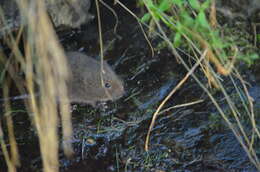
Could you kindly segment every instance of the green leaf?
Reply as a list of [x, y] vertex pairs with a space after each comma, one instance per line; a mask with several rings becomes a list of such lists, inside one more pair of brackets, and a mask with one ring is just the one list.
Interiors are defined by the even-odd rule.
[[144, 14], [145, 15], [141, 18], [141, 22], [148, 22], [151, 18], [151, 14], [149, 13], [148, 13]]
[[151, 0], [145, 0], [144, 2], [148, 8], [153, 8], [154, 6], [153, 1]]
[[220, 37], [219, 39], [218, 32], [210, 31], [209, 34], [209, 40], [211, 40], [210, 43], [212, 46], [213, 47], [217, 49], [221, 49], [224, 48], [224, 44], [222, 40], [221, 39]]
[[162, 1], [159, 6], [159, 9], [162, 11], [167, 11], [171, 6], [171, 2], [168, 0], [162, 0]]
[[182, 3], [183, 5], [183, 0], [173, 0], [171, 1], [174, 5], [175, 3], [178, 7], [182, 7], [183, 6]]
[[201, 6], [200, 8], [200, 2], [199, 4], [198, 0], [189, 0], [189, 2], [192, 8], [198, 10], [200, 10]]
[[144, 1], [137, 1], [137, 7], [143, 7], [144, 5]]
[[202, 3], [201, 8], [202, 11], [204, 11], [204, 10], [209, 8], [211, 3], [211, 0], [206, 0], [206, 1]]
[[180, 13], [180, 17], [181, 15], [183, 25], [188, 26], [186, 27], [190, 27], [194, 26], [194, 19], [189, 15], [190, 14], [186, 12], [188, 11], [183, 11]]
[[174, 47], [179, 47], [181, 44], [181, 40], [182, 36], [180, 32], [177, 32], [174, 37], [174, 44], [173, 42]]
[[199, 12], [197, 16], [197, 20], [199, 23], [199, 25], [205, 28], [210, 28], [210, 26], [207, 20], [205, 13], [201, 11], [202, 12]]
[[176, 24], [176, 28], [177, 32], [183, 33], [183, 26], [181, 22], [179, 20]]
[[260, 41], [260, 34], [258, 34], [256, 35], [257, 41]]
[[251, 53], [253, 54], [249, 54], [249, 59], [254, 60], [256, 60], [260, 58], [260, 56], [256, 53]]

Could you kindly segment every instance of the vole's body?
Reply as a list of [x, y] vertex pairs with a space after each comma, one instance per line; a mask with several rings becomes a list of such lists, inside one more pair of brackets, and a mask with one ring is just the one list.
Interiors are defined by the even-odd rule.
[[[66, 54], [68, 65], [68, 69], [70, 74], [69, 78], [67, 82], [68, 92], [70, 102], [75, 103], [86, 103], [95, 106], [96, 102], [99, 101], [115, 100], [119, 98], [124, 94], [124, 90], [123, 83], [120, 79], [114, 72], [107, 63], [104, 63], [103, 66], [104, 71], [102, 75], [104, 86], [102, 86], [101, 77], [101, 66], [100, 62], [90, 57], [78, 52], [68, 52]], [[24, 99], [30, 97], [30, 95], [23, 95], [17, 96], [12, 98], [2, 99], [3, 101], [8, 100], [13, 100]]]
[[69, 52], [65, 55], [67, 56], [68, 66], [71, 74], [67, 83], [68, 88], [69, 98], [71, 102], [86, 103], [90, 104], [95, 105], [97, 101], [115, 100], [119, 98], [123, 95], [124, 91], [123, 84], [122, 82], [106, 62], [103, 65], [104, 72], [102, 74], [103, 80], [104, 85], [102, 87], [101, 78], [101, 66], [100, 62], [92, 58], [81, 53], [75, 52]]

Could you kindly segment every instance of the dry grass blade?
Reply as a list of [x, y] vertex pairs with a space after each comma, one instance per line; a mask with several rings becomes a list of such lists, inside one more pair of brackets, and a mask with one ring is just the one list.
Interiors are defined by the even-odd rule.
[[215, 0], [212, 0], [211, 4], [210, 13], [210, 23], [213, 28], [216, 28], [218, 24], [216, 16], [216, 4]]
[[0, 141], [1, 147], [5, 161], [7, 165], [8, 169], [9, 172], [16, 172], [16, 168], [14, 164], [12, 162], [9, 154], [7, 149], [7, 145], [6, 145], [4, 140], [4, 136], [1, 123], [0, 124]]
[[[58, 119], [58, 114], [57, 107], [59, 106], [61, 112], [63, 135], [64, 141], [65, 153], [70, 154], [72, 151], [68, 140], [71, 134], [71, 129], [69, 109], [69, 102], [67, 98], [67, 94], [65, 81], [67, 77], [66, 63], [62, 49], [58, 43], [57, 38], [51, 24], [42, 1], [38, 1], [29, 5], [27, 0], [27, 3], [23, 2], [17, 2], [22, 15], [28, 23], [28, 33], [26, 49], [26, 53], [25, 55], [27, 64], [26, 69], [26, 85], [31, 97], [29, 102], [30, 108], [33, 114], [34, 123], [38, 132], [43, 162], [44, 171], [49, 172], [53, 172], [58, 171], [58, 137], [57, 133]], [[35, 100], [34, 91], [35, 85], [39, 88], [41, 95], [39, 101]], [[57, 96], [63, 102], [57, 105]], [[36, 73], [34, 74], [32, 66], [36, 65]], [[38, 57], [37, 60], [34, 56]], [[36, 64], [34, 64], [35, 60], [36, 60]]]
[[158, 115], [160, 115], [164, 113], [173, 109], [184, 107], [190, 106], [193, 105], [198, 104], [203, 102], [203, 100], [199, 100], [195, 101], [183, 104], [176, 105], [165, 109], [159, 112]]
[[[9, 141], [11, 154], [11, 162], [16, 166], [20, 166], [19, 155], [18, 151], [17, 144], [14, 133], [14, 129], [11, 111], [11, 106], [9, 101], [5, 101], [4, 104], [5, 109], [5, 113], [4, 115], [6, 119], [8, 134]], [[9, 88], [7, 84], [8, 84], [7, 82], [4, 86], [3, 91], [4, 93], [4, 97], [8, 97]]]
[[[69, 156], [72, 152], [71, 144], [68, 141], [71, 137], [72, 132], [71, 119], [69, 107], [69, 102], [67, 97], [66, 80], [68, 75], [66, 62], [63, 51], [58, 42], [58, 40], [48, 16], [46, 12], [44, 1], [17, 0], [16, 2], [20, 11], [22, 22], [26, 27], [21, 27], [15, 39], [10, 33], [6, 34], [9, 36], [5, 40], [6, 45], [8, 45], [12, 52], [9, 58], [0, 58], [3, 62], [8, 59], [12, 59], [15, 63], [13, 64], [19, 64], [25, 75], [25, 81], [21, 78], [17, 78], [16, 73], [15, 65], [8, 65], [6, 69], [22, 94], [27, 90], [30, 95], [30, 97], [25, 103], [29, 113], [32, 114], [32, 120], [38, 134], [44, 169], [45, 172], [55, 172], [59, 170], [58, 153], [58, 123], [59, 121], [58, 114], [60, 110], [65, 152]], [[10, 105], [7, 101], [5, 104], [9, 138], [11, 146], [11, 159], [9, 156], [4, 143], [1, 139], [1, 146], [10, 172], [15, 170], [14, 164], [19, 164], [18, 152], [15, 145], [16, 145], [15, 139], [13, 134], [14, 130], [10, 110]], [[23, 53], [19, 51], [18, 43], [23, 32], [23, 39], [25, 52]], [[8, 88], [7, 86], [4, 92], [6, 97], [8, 95]], [[36, 99], [35, 92], [39, 92], [40, 97]], [[4, 18], [2, 14], [1, 17], [1, 23], [4, 23]], [[58, 103], [57, 98], [59, 98], [60, 103]]]
[[[231, 117], [225, 114], [223, 110], [220, 105], [210, 92], [198, 78], [195, 74], [191, 74], [193, 78], [205, 92], [207, 94], [222, 117], [232, 131], [236, 137], [240, 144], [246, 152], [251, 162], [255, 165], [258, 170], [260, 169], [260, 165], [259, 160], [253, 147], [255, 135], [259, 138], [255, 120], [254, 117], [254, 113], [252, 113], [252, 107], [249, 101], [249, 109], [251, 109], [251, 112], [247, 111], [250, 117], [251, 121], [251, 127], [253, 127], [253, 131], [251, 134], [245, 131], [246, 127], [241, 124], [240, 118], [241, 114], [235, 104], [227, 93], [224, 87], [221, 82], [219, 77], [209, 64], [208, 62], [204, 63], [202, 69], [210, 74], [211, 80], [214, 80], [215, 84], [218, 86], [226, 100], [229, 107]], [[234, 56], [229, 64], [228, 62], [228, 67], [222, 65], [220, 61], [219, 62], [215, 56], [219, 56], [219, 52], [215, 50], [216, 55], [209, 49], [207, 56], [208, 61], [214, 64], [217, 69], [218, 73], [225, 75], [230, 75], [228, 77], [232, 78], [232, 69], [235, 70], [233, 66], [235, 59], [234, 57], [236, 56], [238, 50], [235, 47], [234, 52]], [[186, 69], [189, 70], [189, 68], [185, 61], [183, 60], [176, 50], [171, 41], [162, 28], [161, 24], [157, 21], [155, 17], [148, 7], [147, 8], [155, 23], [159, 32], [160, 37], [165, 41], [175, 57], [177, 57]], [[209, 47], [208, 43], [201, 39], [197, 33], [190, 31], [192, 32], [188, 32], [199, 41], [201, 46], [205, 49]], [[164, 13], [160, 14], [167, 19], [168, 16]], [[247, 109], [246, 104], [244, 104], [242, 108]], [[189, 45], [193, 48], [197, 50], [196, 46]], [[171, 20], [166, 20], [173, 25], [175, 24], [170, 22]], [[184, 35], [182, 36], [188, 39], [188, 36]], [[241, 97], [239, 101], [243, 101]], [[236, 87], [235, 82], [233, 87]], [[193, 42], [190, 40], [189, 44]], [[199, 49], [198, 53], [201, 54]]]
[[164, 105], [178, 89], [183, 85], [190, 76], [200, 64], [203, 59], [204, 59], [206, 54], [208, 50], [206, 49], [202, 55], [201, 57], [188, 72], [185, 76], [176, 86], [167, 96], [159, 106], [153, 115], [153, 117], [147, 134], [145, 144], [145, 150], [148, 151], [149, 147], [149, 143], [151, 131], [155, 124], [155, 121], [157, 117], [158, 116], [160, 111]]
[[140, 19], [130, 10], [123, 4], [118, 0], [115, 0], [115, 4], [117, 4], [117, 3], [122, 7], [134, 17], [137, 21], [146, 40], [151, 50], [152, 58], [154, 55], [154, 49], [145, 32], [141, 23], [140, 24]]
[[114, 10], [107, 4], [103, 1], [101, 0], [99, 0], [100, 3], [105, 6], [108, 10], [112, 12], [112, 13], [115, 18], [116, 22], [114, 28], [114, 34], [117, 34], [118, 20], [118, 16]]

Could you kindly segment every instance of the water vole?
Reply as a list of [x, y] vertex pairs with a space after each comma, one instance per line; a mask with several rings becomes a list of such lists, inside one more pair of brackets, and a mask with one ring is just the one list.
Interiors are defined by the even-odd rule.
[[124, 94], [124, 90], [123, 83], [120, 79], [110, 67], [107, 63], [103, 64], [104, 70], [103, 75], [104, 86], [102, 86], [101, 81], [101, 63], [98, 61], [88, 56], [78, 52], [68, 52], [66, 54], [69, 68], [70, 72], [70, 76], [67, 82], [69, 98], [71, 102], [82, 103], [87, 103], [95, 106], [96, 102], [99, 101], [115, 100], [119, 98]]
[[[115, 100], [123, 96], [124, 92], [123, 82], [121, 80], [110, 67], [105, 61], [103, 67], [104, 71], [103, 75], [104, 86], [102, 86], [101, 79], [101, 64], [99, 61], [92, 58], [88, 56], [78, 52], [67, 52], [66, 56], [68, 64], [69, 75], [69, 79], [67, 80], [67, 84], [69, 100], [72, 103], [85, 103], [90, 104], [94, 107], [98, 101], [102, 101]], [[27, 94], [23, 94], [23, 95], [2, 99], [0, 101], [26, 99], [31, 96]], [[40, 94], [36, 92], [36, 96], [40, 96]]]

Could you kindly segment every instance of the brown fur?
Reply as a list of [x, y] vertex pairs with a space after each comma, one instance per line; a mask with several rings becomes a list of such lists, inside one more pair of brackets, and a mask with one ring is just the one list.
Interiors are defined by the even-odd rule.
[[[71, 74], [68, 81], [68, 89], [69, 97], [71, 102], [86, 103], [90, 104], [94, 106], [97, 101], [115, 100], [119, 98], [124, 94], [124, 90], [123, 83], [120, 79], [114, 72], [107, 63], [104, 63], [104, 73], [102, 73], [103, 76], [104, 86], [102, 86], [101, 81], [101, 66], [100, 62], [88, 56], [78, 52], [68, 52], [67, 54], [68, 66], [71, 71]], [[104, 87], [109, 85], [111, 86], [108, 88]]]

